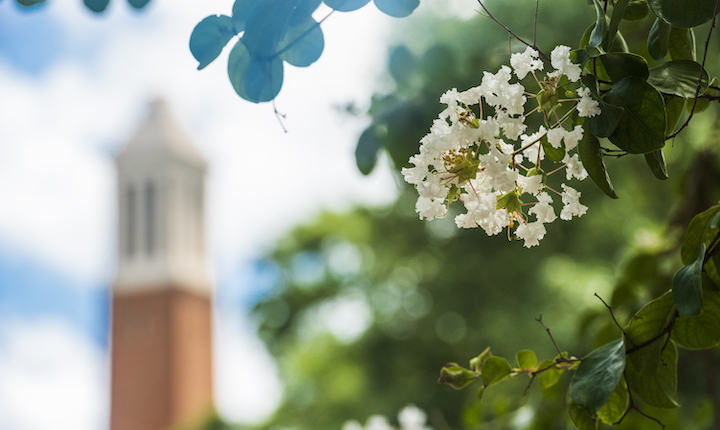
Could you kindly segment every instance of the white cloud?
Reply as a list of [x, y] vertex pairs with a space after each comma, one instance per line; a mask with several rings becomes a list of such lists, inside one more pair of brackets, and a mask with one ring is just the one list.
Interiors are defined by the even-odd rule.
[[45, 320], [29, 324], [7, 323], [0, 327], [0, 430], [95, 430], [107, 428], [109, 405], [109, 394], [107, 390], [107, 383], [109, 372], [105, 352], [59, 320]]

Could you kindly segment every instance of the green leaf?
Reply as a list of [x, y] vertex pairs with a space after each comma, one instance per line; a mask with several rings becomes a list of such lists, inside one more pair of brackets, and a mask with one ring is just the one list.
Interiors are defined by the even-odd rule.
[[136, 9], [141, 9], [146, 6], [149, 2], [151, 0], [128, 0], [128, 2], [131, 6], [132, 7]]
[[607, 173], [603, 159], [598, 139], [592, 134], [588, 128], [587, 121], [583, 125], [583, 137], [580, 141], [578, 147], [578, 152], [584, 167], [595, 184], [607, 195], [612, 198], [617, 199], [612, 183]]
[[696, 46], [694, 32], [692, 28], [684, 28], [672, 27], [670, 31], [668, 51], [673, 60], [683, 60], [696, 61]]
[[244, 99], [256, 103], [270, 101], [279, 93], [283, 79], [283, 62], [278, 58], [271, 60], [253, 58], [248, 51], [241, 38], [231, 50], [228, 60], [228, 75], [233, 86], [238, 95]]
[[486, 359], [492, 356], [491, 347], [487, 347], [482, 353], [470, 360], [470, 364], [471, 368], [477, 372], [481, 372], [482, 366]]
[[657, 374], [652, 376], [640, 374], [630, 360], [626, 367], [625, 372], [626, 381], [632, 392], [650, 406], [661, 408], [674, 408], [678, 406], [677, 397], [677, 349], [674, 342], [669, 342], [662, 352], [661, 359], [661, 364]]
[[589, 129], [595, 137], [608, 137], [614, 132], [621, 118], [624, 111], [622, 107], [611, 105], [600, 98], [599, 102], [601, 113], [598, 115], [584, 119]]
[[666, 114], [666, 135], [670, 135], [674, 130], [681, 116], [685, 106], [685, 98], [672, 95], [664, 94], [663, 97], [665, 102]]
[[394, 48], [391, 52], [388, 59], [388, 70], [396, 83], [400, 86], [409, 83], [417, 68], [417, 61], [415, 57], [405, 45], [401, 45]]
[[546, 155], [551, 161], [556, 162], [561, 162], [564, 157], [566, 152], [564, 146], [562, 145], [558, 148], [554, 148], [544, 136], [541, 142], [543, 149]]
[[400, 18], [409, 16], [417, 7], [419, 4], [419, 0], [374, 0], [376, 7], [384, 13], [390, 16]]
[[613, 42], [618, 31], [618, 27], [621, 20], [622, 20], [629, 2], [629, 0], [619, 0], [615, 2], [615, 3], [611, 17], [610, 23], [608, 28], [608, 32], [604, 39], [604, 48], [608, 51], [612, 48]]
[[382, 143], [379, 137], [375, 126], [371, 124], [361, 135], [358, 141], [355, 153], [356, 161], [358, 168], [362, 174], [367, 175], [372, 172], [376, 164], [379, 150], [382, 146]]
[[676, 318], [670, 338], [680, 346], [687, 349], [701, 349], [715, 347], [720, 345], [720, 291], [712, 288], [707, 288], [703, 290], [703, 310], [702, 314], [692, 317], [681, 315]]
[[233, 21], [234, 31], [239, 34], [240, 32], [244, 31], [247, 23], [247, 21], [257, 3], [257, 0], [236, 0], [233, 6], [232, 11], [232, 15]]
[[588, 41], [588, 45], [595, 48], [599, 47], [601, 45], [606, 32], [606, 27], [607, 23], [606, 21], [604, 9], [602, 5], [599, 0], [593, 0], [596, 12], [596, 20], [595, 25], [591, 33]]
[[646, 161], [651, 170], [653, 174], [657, 179], [664, 180], [668, 179], [668, 167], [662, 150], [658, 150], [650, 153], [644, 154]]
[[623, 339], [618, 339], [594, 350], [583, 359], [573, 376], [569, 389], [569, 393], [572, 400], [593, 416], [607, 401], [622, 377], [626, 362], [625, 349]]
[[342, 12], [346, 12], [353, 11], [359, 9], [367, 4], [371, 0], [324, 0], [324, 3], [329, 7], [335, 10]]
[[688, 265], [695, 261], [699, 255], [702, 243], [709, 245], [709, 241], [717, 234], [717, 224], [712, 227], [712, 221], [720, 212], [720, 205], [716, 205], [705, 211], [695, 216], [691, 221], [686, 232], [681, 249], [681, 259], [684, 265]]
[[453, 389], [460, 390], [476, 380], [479, 375], [472, 371], [464, 368], [455, 363], [448, 363], [441, 369], [438, 383], [448, 385]]
[[598, 419], [604, 423], [612, 425], [620, 420], [625, 413], [629, 405], [629, 397], [628, 388], [624, 378], [621, 378], [615, 389], [608, 400], [598, 412], [597, 415]]
[[549, 368], [542, 373], [537, 374], [538, 382], [543, 389], [549, 388], [555, 385], [559, 380], [560, 376], [564, 371], [555, 367], [548, 368], [548, 366], [554, 365], [555, 361], [553, 360], [543, 360], [535, 367], [535, 372], [542, 369]]
[[84, 3], [87, 8], [96, 13], [99, 13], [104, 11], [107, 7], [109, 3], [109, 0], [83, 0]]
[[[667, 336], [658, 337], [666, 327], [674, 311], [672, 295], [668, 292], [649, 302], [632, 317], [625, 329], [626, 341], [629, 349], [645, 345], [645, 346], [629, 354], [629, 358], [639, 372], [643, 374], [653, 375], [657, 373], [660, 361], [660, 349], [664, 346]], [[651, 344], [647, 346], [652, 339], [657, 339]]]
[[485, 360], [482, 366], [482, 377], [485, 387], [492, 386], [505, 379], [509, 376], [511, 369], [511, 365], [505, 358], [493, 356]]
[[648, 81], [653, 86], [659, 91], [663, 93], [672, 94], [682, 97], [691, 98], [695, 97], [696, 91], [700, 82], [700, 90], [698, 94], [702, 94], [707, 90], [709, 81], [707, 73], [698, 63], [688, 60], [678, 60], [667, 62], [651, 69]]
[[673, 299], [678, 310], [682, 315], [691, 316], [699, 315], [702, 311], [703, 306], [702, 283], [702, 270], [706, 249], [706, 245], [702, 243], [698, 257], [693, 263], [682, 268], [674, 275], [672, 282], [672, 291]]
[[632, 76], [647, 80], [649, 74], [648, 66], [646, 61], [642, 56], [635, 54], [620, 52], [611, 52], [598, 57], [611, 81], [615, 83], [627, 77]]
[[[720, 91], [716, 89], [720, 84], [717, 77], [714, 77], [710, 83], [707, 89], [703, 95], [711, 96], [716, 97], [720, 95]], [[708, 99], [698, 98], [695, 104], [694, 112], [697, 113], [703, 112], [705, 110], [710, 106], [710, 100]], [[692, 103], [688, 103], [686, 106], [688, 113], [692, 108]]]
[[685, 0], [648, 0], [650, 8], [654, 11], [658, 18], [665, 20], [673, 26], [684, 28], [694, 27], [702, 24], [712, 19], [715, 7], [716, 0], [692, 0], [692, 3]]
[[577, 429], [582, 430], [597, 430], [597, 422], [595, 418], [591, 415], [582, 407], [571, 400], [568, 400], [568, 415], [570, 419]]
[[669, 45], [670, 29], [670, 25], [666, 22], [659, 18], [656, 18], [648, 36], [647, 42], [648, 44], [648, 51], [653, 59], [658, 61], [662, 61], [668, 51]]
[[318, 22], [315, 21], [312, 17], [308, 16], [305, 20], [289, 28], [283, 39], [279, 44], [279, 58], [297, 67], [306, 67], [318, 60], [322, 53], [324, 48], [324, 40], [323, 33]]
[[646, 0], [633, 0], [629, 2], [624, 14], [623, 19], [631, 21], [638, 20], [645, 18], [650, 10]]
[[612, 87], [605, 97], [605, 101], [611, 104], [623, 107], [625, 110], [614, 132], [609, 138], [616, 146], [630, 153], [643, 154], [663, 148], [665, 140], [666, 114], [662, 95], [653, 87], [641, 78], [631, 76], [623, 79]]
[[526, 349], [519, 351], [516, 355], [516, 359], [517, 367], [521, 369], [534, 369], [537, 364], [537, 358], [535, 353], [531, 350]]
[[217, 16], [208, 16], [195, 26], [190, 38], [190, 51], [199, 63], [198, 70], [202, 69], [208, 65], [217, 58], [227, 43], [231, 40], [234, 35], [232, 18], [224, 15]]

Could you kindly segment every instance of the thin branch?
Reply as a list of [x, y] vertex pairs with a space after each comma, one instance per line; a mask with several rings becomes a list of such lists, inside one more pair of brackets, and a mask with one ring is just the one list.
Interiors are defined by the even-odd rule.
[[272, 100], [272, 104], [274, 112], [275, 115], [279, 122], [284, 133], [287, 133], [288, 131], [283, 122], [283, 121], [286, 117], [286, 115], [279, 112], [276, 106], [276, 102], [274, 98]]
[[538, 319], [535, 320], [545, 329], [553, 344], [556, 350], [562, 359], [562, 352], [558, 346], [550, 331], [550, 329], [546, 326], [544, 324], [542, 320], [542, 315], [540, 315]]
[[700, 73], [699, 75], [692, 107], [689, 116], [680, 128], [665, 139], [667, 140], [671, 139], [678, 135], [685, 127], [687, 127], [694, 114], [701, 87], [703, 75], [705, 68], [706, 60], [709, 49], [709, 45], [712, 33], [716, 25], [716, 17], [720, 4], [720, 0], [716, 0], [712, 22], [705, 43], [705, 47], [702, 60]]
[[496, 18], [494, 17], [483, 3], [482, 0], [478, 0], [479, 4], [484, 11], [487, 17], [493, 20], [497, 24], [507, 31], [509, 35], [525, 45], [534, 49], [538, 52], [539, 56], [543, 58], [546, 61], [550, 61], [550, 58], [538, 49], [535, 45], [535, 43], [531, 44], [527, 42], [521, 38], [516, 34], [508, 27], [502, 23]]
[[626, 336], [626, 334], [623, 328], [618, 322], [612, 310], [611, 306], [609, 306], [597, 293], [593, 294], [603, 303], [608, 310], [614, 322], [624, 335]]
[[538, 16], [539, 8], [539, 0], [536, 0], [536, 5], [534, 17], [533, 28], [533, 46], [536, 46], [537, 42], [537, 37], [536, 39], [537, 31]]
[[631, 348], [626, 350], [626, 354], [630, 354], [639, 350], [653, 343], [664, 336], [670, 333], [674, 325], [676, 319], [679, 313], [676, 309], [668, 324], [659, 334], [644, 342], [640, 344], [636, 345]]

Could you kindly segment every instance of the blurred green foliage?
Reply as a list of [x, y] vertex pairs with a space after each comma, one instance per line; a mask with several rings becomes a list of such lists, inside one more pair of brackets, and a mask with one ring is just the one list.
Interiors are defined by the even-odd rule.
[[[397, 202], [385, 208], [357, 208], [345, 213], [326, 213], [286, 235], [266, 258], [280, 274], [278, 286], [252, 309], [260, 336], [277, 359], [285, 382], [285, 399], [274, 417], [262, 429], [338, 429], [349, 419], [363, 421], [373, 413], [391, 417], [410, 402], [427, 411], [430, 425], [436, 430], [467, 428], [498, 429], [571, 429], [566, 404], [567, 376], [545, 390], [536, 382], [524, 396], [527, 379], [518, 378], [488, 389], [478, 403], [476, 388], [457, 392], [435, 382], [440, 370], [448, 361], [463, 365], [490, 345], [495, 354], [510, 357], [529, 347], [541, 361], [557, 355], [551, 340], [536, 319], [541, 315], [561, 349], [579, 357], [621, 336], [607, 309], [592, 293], [597, 293], [611, 306], [615, 317], [623, 327], [644, 304], [668, 291], [673, 274], [682, 265], [678, 251], [683, 232], [694, 215], [719, 201], [720, 164], [713, 148], [719, 132], [714, 122], [715, 106], [711, 107], [665, 151], [671, 179], [658, 182], [640, 156], [606, 160], [620, 200], [611, 200], [589, 181], [578, 186], [590, 211], [578, 221], [548, 224], [548, 234], [538, 249], [528, 250], [502, 236], [488, 237], [481, 231], [456, 229], [452, 213], [445, 219], [421, 223], [414, 210], [415, 191], [403, 186]], [[462, 90], [479, 84], [483, 70], [494, 71], [510, 57], [507, 33], [482, 16], [465, 22], [420, 16], [403, 24], [398, 46], [389, 51], [386, 89], [375, 95], [369, 112], [372, 122], [359, 141], [357, 162], [362, 172], [371, 172], [377, 158], [365, 155], [364, 146], [385, 149], [397, 170], [405, 165], [441, 108], [437, 98], [451, 86]], [[717, 350], [688, 353], [680, 349], [679, 398], [684, 408], [666, 411], [641, 405], [643, 411], [661, 420], [669, 428], [710, 428], [720, 421], [720, 384], [714, 376], [720, 369]], [[537, 32], [545, 49], [581, 38], [595, 13], [582, 1], [560, 0], [540, 9]], [[532, 40], [533, 1], [489, 3], [499, 20]], [[657, 429], [658, 424], [631, 410], [619, 429]], [[630, 46], [644, 42], [641, 20], [623, 23], [621, 28]]]

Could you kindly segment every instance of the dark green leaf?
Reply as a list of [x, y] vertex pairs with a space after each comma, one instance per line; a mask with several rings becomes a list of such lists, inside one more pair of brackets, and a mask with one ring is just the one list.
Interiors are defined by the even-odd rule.
[[532, 369], [536, 367], [537, 363], [537, 357], [533, 350], [526, 349], [519, 351], [516, 355], [516, 363], [518, 368], [523, 369]]
[[625, 110], [614, 132], [609, 138], [616, 146], [630, 153], [642, 154], [654, 151], [663, 147], [665, 142], [666, 117], [663, 97], [657, 90], [641, 78], [633, 77], [628, 77], [615, 84], [605, 97], [605, 101], [611, 104], [623, 107]]
[[652, 58], [658, 61], [662, 61], [668, 51], [670, 32], [670, 25], [666, 22], [659, 18], [657, 18], [654, 23], [647, 38], [648, 50]]
[[583, 137], [579, 143], [578, 148], [578, 152], [584, 167], [593, 181], [605, 194], [614, 199], [618, 198], [614, 191], [614, 188], [607, 173], [603, 159], [598, 139], [592, 134], [588, 128], [587, 121], [583, 125]]
[[668, 51], [673, 60], [683, 60], [696, 61], [696, 49], [694, 32], [692, 28], [684, 28], [672, 27], [670, 31]]
[[676, 318], [671, 335], [672, 340], [682, 347], [688, 349], [701, 349], [715, 347], [720, 345], [720, 291], [711, 288], [703, 289], [703, 310], [702, 314], [693, 317], [689, 317], [681, 315]]
[[623, 18], [625, 20], [638, 20], [646, 17], [649, 11], [649, 7], [646, 0], [631, 0], [626, 9]]
[[683, 112], [685, 105], [685, 98], [672, 95], [664, 94], [663, 97], [665, 102], [666, 114], [666, 135], [670, 135], [674, 130]]
[[702, 69], [701, 65], [693, 61], [687, 60], [678, 60], [664, 63], [659, 66], [650, 69], [650, 75], [647, 81], [659, 91], [663, 93], [676, 95], [681, 97], [694, 98], [699, 82], [700, 88], [699, 94], [703, 93], [707, 90], [709, 81], [707, 73]]
[[[629, 359], [640, 373], [650, 375], [656, 375], [660, 361], [660, 350], [665, 344], [666, 336], [659, 337], [667, 325], [674, 311], [672, 295], [668, 292], [648, 303], [633, 316], [625, 329], [627, 345], [629, 349], [646, 345], [629, 354]], [[656, 338], [652, 344], [647, 343]]]
[[643, 79], [647, 79], [649, 75], [648, 65], [644, 58], [640, 55], [620, 52], [612, 52], [598, 57], [607, 74], [614, 84], [625, 78], [631, 76]]
[[[711, 96], [716, 97], [720, 95], [720, 91], [716, 89], [720, 83], [717, 77], [714, 77], [710, 83], [707, 89], [703, 95]], [[703, 112], [705, 110], [709, 107], [710, 103], [709, 99], [698, 98], [695, 104], [694, 108], [694, 112], [697, 113]], [[692, 103], [687, 103], [686, 107], [689, 112], [692, 107]]]
[[199, 63], [198, 70], [202, 69], [215, 60], [225, 46], [234, 35], [232, 18], [224, 15], [218, 16], [208, 16], [195, 26], [190, 39], [190, 49], [192, 54]]
[[673, 341], [667, 344], [662, 352], [661, 359], [661, 364], [657, 374], [653, 376], [644, 375], [638, 372], [631, 361], [626, 365], [625, 375], [627, 383], [633, 392], [637, 396], [650, 406], [661, 408], [674, 408], [678, 406], [677, 397], [677, 349]]
[[604, 45], [606, 50], [609, 51], [612, 49], [613, 42], [617, 33], [619, 24], [623, 18], [626, 9], [629, 3], [629, 0], [616, 0], [611, 17], [610, 23], [608, 28], [608, 32], [604, 39]]
[[548, 142], [547, 138], [542, 138], [542, 146], [544, 151], [546, 155], [551, 161], [556, 162], [561, 162], [564, 157], [566, 152], [564, 146], [561, 145], [559, 148], [555, 148]]
[[592, 416], [582, 407], [571, 400], [568, 400], [568, 415], [571, 421], [575, 426], [578, 430], [597, 430], [597, 423], [596, 419]]
[[720, 213], [720, 205], [716, 205], [705, 211], [695, 216], [691, 221], [686, 231], [685, 237], [681, 249], [681, 259], [684, 265], [688, 265], [694, 262], [699, 255], [702, 243], [709, 244], [709, 242], [717, 233], [716, 226], [712, 227], [712, 221], [717, 214]]
[[584, 358], [575, 372], [570, 385], [569, 392], [571, 399], [592, 416], [607, 402], [622, 377], [626, 362], [625, 349], [623, 339], [618, 339], [592, 351]]
[[128, 2], [133, 8], [137, 9], [141, 9], [146, 6], [149, 2], [151, 0], [128, 0]]
[[259, 0], [236, 0], [233, 6], [232, 13], [233, 23], [235, 32], [239, 33], [245, 30], [246, 24], [248, 19], [254, 8], [257, 4]]
[[306, 67], [315, 62], [321, 55], [324, 48], [324, 40], [323, 33], [318, 23], [311, 17], [307, 17], [306, 20], [288, 29], [283, 40], [279, 43], [279, 49], [280, 58], [292, 65], [299, 67]]
[[378, 153], [382, 145], [375, 126], [371, 125], [361, 135], [358, 141], [355, 153], [356, 161], [359, 171], [365, 175], [371, 173], [375, 166], [377, 161]]
[[367, 4], [371, 0], [324, 0], [324, 3], [329, 7], [338, 11], [342, 12], [346, 12], [353, 11], [359, 9]]
[[653, 174], [657, 179], [664, 180], [668, 179], [668, 167], [662, 150], [658, 150], [650, 153], [644, 154], [646, 161], [651, 170]]
[[497, 383], [505, 379], [509, 376], [511, 368], [510, 363], [502, 357], [493, 356], [487, 358], [483, 363], [481, 371], [484, 385], [488, 387]]
[[399, 18], [408, 16], [416, 9], [419, 4], [419, 0], [374, 0], [376, 7], [384, 13], [390, 16]]
[[612, 105], [607, 103], [603, 100], [599, 100], [599, 104], [601, 109], [601, 114], [592, 117], [586, 118], [585, 122], [587, 123], [588, 127], [592, 134], [598, 137], [608, 137], [614, 132], [621, 118], [624, 111], [622, 107]]
[[605, 36], [607, 23], [603, 6], [599, 0], [594, 0], [594, 4], [596, 12], [596, 20], [595, 25], [591, 33], [588, 41], [588, 45], [595, 48], [600, 47]]
[[236, 44], [230, 53], [228, 60], [228, 75], [235, 91], [244, 99], [256, 103], [271, 101], [280, 91], [283, 79], [283, 64], [281, 59], [267, 60], [251, 57], [241, 38]]
[[627, 385], [624, 379], [621, 379], [605, 405], [598, 411], [597, 415], [598, 419], [604, 423], [612, 425], [620, 420], [625, 413], [629, 405], [629, 397]]
[[39, 5], [45, 2], [47, 0], [16, 0], [19, 5], [23, 7], [30, 7], [34, 6]]
[[99, 13], [104, 11], [107, 7], [109, 3], [109, 0], [83, 0], [84, 3], [87, 8], [96, 13]]
[[672, 282], [672, 291], [673, 299], [678, 310], [682, 315], [689, 316], [694, 316], [699, 315], [702, 311], [703, 304], [702, 285], [702, 268], [706, 249], [706, 245], [702, 243], [698, 257], [693, 263], [682, 268], [674, 276]]
[[698, 26], [712, 19], [715, 7], [716, 0], [693, 0], [690, 2], [686, 0], [648, 0], [650, 8], [654, 11], [658, 18], [665, 20], [673, 26], [678, 27], [685, 28]]

